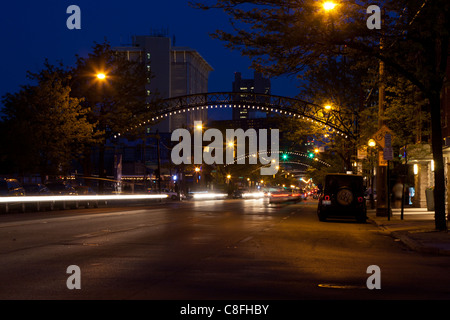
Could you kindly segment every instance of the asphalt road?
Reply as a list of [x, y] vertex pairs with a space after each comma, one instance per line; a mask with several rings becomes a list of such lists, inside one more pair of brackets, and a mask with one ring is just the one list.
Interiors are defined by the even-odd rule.
[[[315, 214], [316, 202], [311, 200], [296, 204], [270, 205], [262, 200], [222, 200], [218, 201], [190, 201], [156, 204], [32, 213], [9, 213], [0, 216], [0, 299], [107, 299], [144, 300], [263, 299], [284, 300], [337, 299], [450, 299], [450, 257], [421, 254], [411, 251], [370, 223], [360, 224], [353, 221], [319, 222]], [[379, 266], [380, 289], [368, 289], [366, 283], [371, 274], [367, 273], [367, 268], [372, 265]], [[71, 265], [79, 266], [80, 289], [68, 289], [67, 280], [78, 273], [66, 272]]]

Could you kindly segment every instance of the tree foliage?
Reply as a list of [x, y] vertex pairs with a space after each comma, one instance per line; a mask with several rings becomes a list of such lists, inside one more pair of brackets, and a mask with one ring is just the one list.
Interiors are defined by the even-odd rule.
[[440, 195], [435, 198], [436, 224], [437, 229], [446, 229], [445, 220], [445, 183], [440, 112], [440, 95], [446, 75], [449, 48], [450, 22], [450, 3], [446, 0], [425, 1], [421, 0], [384, 0], [377, 3], [383, 11], [381, 29], [368, 29], [367, 24], [367, 9], [373, 1], [339, 2], [333, 11], [325, 11], [321, 1], [309, 0], [217, 0], [212, 4], [196, 0], [196, 6], [206, 10], [214, 8], [221, 8], [229, 15], [234, 31], [217, 30], [213, 36], [226, 42], [227, 46], [240, 51], [251, 58], [256, 69], [270, 75], [293, 74], [302, 73], [321, 64], [329, 57], [345, 56], [350, 53], [360, 61], [381, 60], [391, 73], [403, 78], [419, 90], [427, 101], [432, 127], [432, 148], [435, 165], [435, 194]]
[[49, 175], [66, 174], [71, 164], [71, 160], [81, 157], [83, 145], [90, 142], [94, 139], [93, 133], [93, 125], [87, 119], [88, 110], [81, 105], [82, 99], [72, 97], [71, 89], [67, 84], [71, 77], [60, 69], [45, 62], [45, 68], [38, 73], [28, 73], [28, 77], [37, 84], [23, 86], [18, 93], [7, 93], [3, 98], [3, 121], [4, 129], [9, 139], [5, 141], [4, 151], [7, 156], [5, 160], [13, 171], [24, 173], [40, 173], [44, 176]]
[[[146, 111], [152, 111], [155, 105], [147, 100], [148, 95], [145, 88], [150, 75], [142, 62], [129, 60], [124, 56], [113, 50], [108, 43], [94, 45], [92, 52], [86, 57], [78, 57], [75, 66], [72, 70], [73, 78], [71, 85], [76, 95], [83, 98], [83, 105], [90, 110], [89, 116], [92, 122], [97, 124], [96, 130], [102, 134], [101, 144], [114, 133], [123, 133], [127, 129], [135, 126], [145, 119]], [[105, 79], [96, 78], [99, 73], [105, 74]]]

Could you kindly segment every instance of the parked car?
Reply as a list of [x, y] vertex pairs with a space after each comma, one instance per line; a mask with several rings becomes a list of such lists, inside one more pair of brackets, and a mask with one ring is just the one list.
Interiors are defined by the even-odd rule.
[[[78, 195], [85, 195], [94, 196], [98, 194], [90, 187], [88, 186], [75, 186], [74, 188], [77, 192]], [[91, 206], [97, 208], [99, 207], [99, 203], [98, 200], [90, 200], [92, 201], [87, 200], [85, 201], [80, 201], [79, 203], [80, 205], [84, 205], [87, 209], [88, 208]]]
[[[25, 196], [25, 190], [16, 179], [0, 179], [0, 197], [17, 196]], [[10, 211], [10, 209], [17, 209], [22, 212], [25, 212], [26, 206], [25, 208], [25, 203], [16, 202], [18, 203], [5, 203], [1, 204], [1, 210], [6, 213]]]
[[361, 175], [347, 174], [326, 174], [323, 191], [319, 198], [317, 214], [320, 221], [326, 221], [328, 217], [351, 218], [355, 218], [360, 222], [365, 222], [367, 218], [366, 202], [364, 196], [365, 192], [365, 188], [363, 184], [363, 178]]
[[[23, 187], [27, 196], [52, 196], [53, 194], [44, 184], [34, 183], [28, 183], [23, 185]], [[27, 205], [28, 207], [38, 211], [42, 208], [44, 208], [48, 210], [54, 210], [55, 206], [55, 201], [53, 200], [50, 200], [46, 201], [38, 201], [35, 203], [30, 203]]]
[[[69, 184], [62, 182], [52, 182], [46, 184], [47, 188], [55, 195], [60, 195], [67, 196], [76, 195], [78, 194], [76, 190]], [[79, 204], [78, 205], [78, 201], [74, 200], [75, 201], [57, 201], [57, 205], [58, 205], [63, 209], [65, 209], [67, 205], [68, 206], [74, 208], [78, 208]]]

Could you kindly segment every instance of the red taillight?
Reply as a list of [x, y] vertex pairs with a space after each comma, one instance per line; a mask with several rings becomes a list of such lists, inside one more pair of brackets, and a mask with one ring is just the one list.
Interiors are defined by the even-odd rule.
[[329, 201], [330, 200], [330, 196], [329, 195], [325, 195], [324, 198], [324, 200]]
[[358, 197], [358, 202], [362, 203], [364, 199], [363, 197]]
[[289, 196], [289, 194], [285, 194], [281, 193], [279, 194], [272, 194], [272, 197], [284, 197]]

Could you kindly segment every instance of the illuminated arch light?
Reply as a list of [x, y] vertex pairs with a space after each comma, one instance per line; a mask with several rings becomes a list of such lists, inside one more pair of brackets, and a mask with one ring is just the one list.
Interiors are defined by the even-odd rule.
[[[277, 108], [273, 108], [260, 106], [256, 106], [256, 109], [259, 109], [269, 111], [276, 112], [287, 115], [296, 117], [305, 120], [305, 116], [300, 114], [294, 113], [287, 111], [281, 110]], [[349, 136], [343, 132], [334, 128], [317, 120], [312, 118], [306, 117], [306, 121], [311, 121], [317, 125], [321, 125], [327, 130], [332, 132], [336, 132], [343, 137], [348, 138]], [[162, 119], [173, 114], [177, 114], [177, 112], [181, 114], [181, 110], [163, 114], [156, 117], [157, 120]], [[255, 106], [230, 104], [229, 107], [237, 108], [250, 108], [255, 109]], [[198, 105], [197, 107], [182, 108], [183, 113], [200, 109]], [[201, 109], [205, 109], [203, 108], [209, 109], [208, 105], [204, 106], [201, 106]], [[211, 105], [211, 108], [217, 108], [219, 105]], [[220, 108], [226, 107], [227, 109], [228, 105], [220, 105]], [[151, 121], [155, 121], [154, 116]], [[131, 129], [126, 129], [127, 132]]]

